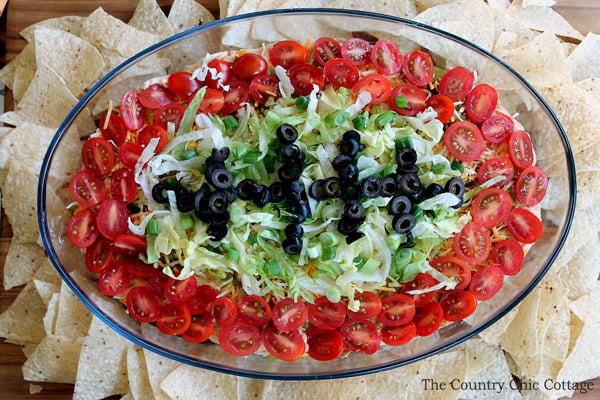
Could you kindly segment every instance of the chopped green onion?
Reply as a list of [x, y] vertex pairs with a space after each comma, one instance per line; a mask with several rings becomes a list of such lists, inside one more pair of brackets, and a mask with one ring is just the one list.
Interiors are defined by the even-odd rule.
[[204, 97], [206, 90], [206, 85], [197, 91], [193, 98], [190, 102], [184, 113], [177, 131], [177, 135], [178, 135], [190, 132], [193, 126], [197, 112]]
[[355, 129], [360, 130], [361, 130], [365, 129], [367, 124], [368, 118], [365, 111], [363, 111], [353, 119], [352, 120], [353, 125]]
[[239, 258], [240, 252], [236, 249], [232, 247], [231, 247], [226, 250], [226, 259], [230, 261], [237, 262]]
[[405, 148], [407, 147], [414, 148], [413, 145], [411, 138], [408, 136], [401, 138], [395, 140], [395, 145], [396, 149]]
[[321, 254], [321, 247], [320, 243], [319, 243], [312, 245], [308, 246], [306, 250], [307, 252], [307, 256], [312, 259], [314, 259], [318, 258]]
[[411, 214], [416, 218], [414, 219], [418, 219], [424, 215], [424, 210], [421, 208], [417, 206], [414, 206], [411, 210]]
[[338, 290], [334, 287], [329, 287], [326, 292], [326, 296], [329, 301], [333, 303], [338, 303], [341, 299], [341, 295]]
[[461, 162], [454, 160], [451, 165], [451, 169], [456, 170], [463, 173], [464, 167]]
[[296, 103], [295, 104], [298, 109], [303, 110], [307, 110], [310, 101], [309, 97], [302, 95], [301, 95], [296, 99]]
[[153, 218], [149, 220], [147, 225], [146, 228], [146, 234], [149, 235], [158, 235], [159, 231], [159, 225], [158, 220], [157, 220]]
[[257, 233], [253, 232], [249, 234], [248, 239], [248, 243], [251, 245], [255, 245], [257, 242]]
[[396, 96], [395, 99], [395, 103], [397, 107], [402, 108], [408, 108], [407, 98], [404, 96]]
[[219, 254], [223, 254], [223, 251], [219, 248], [212, 246], [209, 245], [205, 246], [206, 249], [207, 250], [214, 253]]
[[260, 152], [256, 152], [252, 151], [247, 153], [242, 158], [244, 163], [249, 164], [256, 164], [258, 161], [261, 155], [261, 153]]
[[330, 261], [336, 258], [336, 249], [333, 247], [327, 247], [322, 250], [322, 256], [321, 256], [323, 261]]
[[180, 154], [180, 159], [183, 160], [188, 160], [197, 155], [195, 149], [187, 149]]
[[275, 171], [275, 167], [276, 159], [274, 156], [268, 155], [263, 159], [263, 161], [264, 165], [267, 172], [270, 173], [274, 173]]
[[436, 163], [438, 164], [433, 164], [430, 171], [436, 174], [440, 174], [444, 172], [445, 170], [445, 165], [442, 163]]
[[239, 123], [236, 118], [232, 115], [229, 115], [223, 119], [223, 123], [225, 127], [226, 133], [230, 133], [234, 131], [239, 127]]
[[367, 274], [373, 274], [380, 267], [381, 263], [380, 261], [374, 258], [370, 258], [360, 269], [361, 272]]
[[179, 181], [175, 178], [166, 178], [164, 181], [164, 183], [168, 185], [169, 187], [174, 188], [178, 187], [179, 185]]
[[281, 267], [279, 262], [277, 261], [270, 261], [266, 263], [264, 269], [268, 276], [275, 276], [280, 274], [281, 272]]
[[185, 214], [181, 216], [180, 221], [180, 222], [182, 229], [186, 230], [191, 229], [194, 225], [194, 220], [191, 214]]
[[340, 238], [338, 234], [333, 232], [328, 231], [323, 233], [319, 236], [319, 240], [324, 247], [331, 247], [336, 245], [340, 242]]
[[350, 115], [348, 112], [341, 110], [337, 110], [329, 114], [324, 118], [324, 122], [328, 125], [332, 127], [335, 127], [340, 126], [348, 119]]
[[354, 258], [353, 261], [355, 263], [355, 267], [359, 270], [363, 267], [366, 262], [361, 256], [358, 256]]
[[388, 123], [392, 122], [398, 115], [395, 111], [390, 110], [380, 114], [376, 117], [376, 122], [380, 128], [384, 126]]

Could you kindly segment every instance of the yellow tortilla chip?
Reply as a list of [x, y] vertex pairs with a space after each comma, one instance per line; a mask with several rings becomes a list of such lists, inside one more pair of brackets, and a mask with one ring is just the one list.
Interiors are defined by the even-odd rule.
[[11, 242], [4, 264], [4, 274], [3, 278], [4, 288], [7, 290], [14, 287], [26, 284], [31, 280], [40, 266], [42, 261], [45, 257], [44, 249], [36, 243], [21, 243], [18, 238], [14, 238]]
[[539, 310], [541, 290], [537, 289], [529, 294], [519, 305], [517, 314], [506, 331], [500, 337], [500, 343], [503, 349], [513, 354], [536, 354], [539, 350], [536, 330], [538, 323], [537, 318]]
[[57, 317], [56, 321], [55, 334], [64, 337], [74, 339], [84, 337], [90, 326], [92, 314], [75, 295], [64, 282], [61, 286], [60, 291]]
[[161, 8], [155, 0], [140, 0], [135, 10], [133, 15], [128, 24], [133, 27], [142, 31], [148, 32], [156, 35], [162, 39], [172, 36], [175, 32]]
[[172, 5], [168, 15], [168, 20], [175, 32], [181, 32], [206, 23], [214, 21], [214, 17], [210, 11], [201, 4], [193, 0], [175, 0]]
[[23, 365], [23, 378], [30, 381], [43, 382], [75, 383], [80, 353], [82, 346], [82, 340], [76, 340], [54, 335], [47, 335], [41, 342]]

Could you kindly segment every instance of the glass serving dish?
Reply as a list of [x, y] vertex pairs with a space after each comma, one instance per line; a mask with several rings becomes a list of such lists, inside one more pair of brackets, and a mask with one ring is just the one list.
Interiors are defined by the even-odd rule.
[[[574, 162], [566, 135], [555, 115], [534, 88], [504, 62], [473, 44], [452, 34], [409, 20], [365, 12], [319, 9], [296, 9], [249, 14], [213, 22], [179, 34], [150, 47], [120, 65], [93, 86], [69, 114], [58, 130], [50, 145], [42, 166], [38, 192], [39, 225], [44, 246], [51, 261], [64, 280], [87, 307], [106, 324], [132, 342], [174, 360], [212, 370], [249, 377], [277, 379], [317, 379], [347, 377], [386, 370], [429, 357], [457, 345], [492, 325], [513, 308], [532, 290], [552, 265], [560, 251], [569, 230], [574, 212], [576, 188]], [[102, 294], [97, 285], [97, 277], [87, 271], [81, 251], [70, 243], [66, 234], [66, 226], [72, 213], [66, 206], [73, 201], [68, 190], [70, 178], [81, 169], [81, 147], [85, 138], [95, 130], [94, 121], [104, 114], [109, 100], [116, 104], [127, 89], [137, 87], [150, 78], [181, 70], [198, 62], [207, 54], [235, 48], [257, 48], [265, 42], [292, 39], [302, 43], [322, 36], [345, 38], [357, 36], [373, 40], [382, 37], [395, 41], [403, 53], [420, 47], [432, 54], [435, 64], [443, 69], [461, 65], [477, 72], [478, 80], [496, 87], [503, 106], [512, 114], [518, 114], [518, 120], [531, 135], [539, 165], [548, 173], [550, 186], [541, 211], [544, 228], [543, 237], [529, 250], [521, 273], [507, 278], [500, 292], [490, 300], [480, 303], [475, 313], [465, 320], [445, 326], [430, 336], [418, 338], [408, 344], [397, 347], [384, 346], [374, 355], [351, 353], [348, 357], [322, 362], [306, 357], [291, 363], [259, 355], [236, 357], [225, 353], [218, 345], [209, 343], [191, 344], [178, 337], [164, 335], [146, 324], [140, 324], [128, 315], [120, 302]]]

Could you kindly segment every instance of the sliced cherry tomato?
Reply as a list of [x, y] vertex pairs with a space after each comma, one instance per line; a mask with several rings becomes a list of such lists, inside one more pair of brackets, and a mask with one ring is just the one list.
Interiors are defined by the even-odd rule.
[[465, 102], [465, 111], [469, 120], [475, 123], [481, 123], [491, 116], [496, 108], [498, 101], [498, 96], [496, 91], [492, 86], [485, 84], [476, 85], [467, 95]]
[[298, 329], [283, 331], [278, 330], [275, 325], [269, 324], [262, 332], [262, 340], [264, 345], [268, 352], [276, 358], [286, 361], [294, 361], [296, 360], [305, 353], [305, 343], [301, 333]]
[[482, 301], [489, 300], [499, 291], [503, 284], [504, 280], [504, 274], [501, 268], [497, 265], [492, 263], [481, 267], [473, 276], [468, 290], [474, 295], [477, 300]]
[[245, 295], [237, 303], [237, 315], [244, 321], [248, 323], [259, 327], [265, 325], [270, 321], [272, 313], [269, 305], [262, 297], [255, 295]]
[[209, 285], [199, 285], [194, 294], [191, 298], [187, 300], [186, 304], [188, 309], [192, 315], [197, 315], [202, 314], [208, 312], [208, 307], [210, 303], [215, 299], [218, 293], [216, 289]]
[[321, 361], [327, 361], [332, 360], [340, 356], [344, 348], [344, 342], [342, 336], [339, 331], [335, 329], [319, 328], [312, 328], [306, 332], [308, 348], [307, 354], [312, 358]]
[[168, 122], [174, 123], [175, 131], [177, 131], [180, 123], [185, 111], [185, 107], [183, 105], [175, 103], [171, 103], [164, 106], [156, 110], [154, 114], [156, 124], [163, 128], [163, 129], [168, 130]]
[[457, 321], [462, 320], [474, 313], [477, 306], [477, 300], [471, 292], [462, 290], [464, 291], [453, 291], [443, 296], [440, 302], [443, 312], [444, 319], [448, 321]]
[[504, 274], [509, 276], [516, 275], [522, 268], [524, 261], [524, 253], [523, 248], [520, 243], [513, 239], [505, 239], [495, 244], [491, 251], [491, 258], [494, 264], [500, 268]]
[[407, 293], [414, 290], [421, 290], [429, 288], [439, 283], [438, 281], [434, 279], [431, 275], [424, 273], [418, 273], [412, 281], [404, 283], [402, 287], [402, 292], [408, 295], [412, 298], [414, 302], [416, 307], [421, 307], [423, 306], [432, 300], [435, 294], [435, 291], [431, 291], [419, 294], [413, 294]]
[[159, 296], [164, 299], [164, 288], [167, 282], [170, 278], [160, 269], [155, 270], [154, 274], [149, 278], [148, 283], [148, 287], [152, 290], [155, 295]]
[[221, 329], [219, 333], [219, 344], [224, 351], [235, 356], [246, 356], [255, 353], [262, 343], [261, 331], [259, 327], [246, 323], [238, 321]]
[[474, 74], [470, 71], [463, 67], [455, 67], [446, 72], [442, 77], [439, 84], [439, 92], [449, 97], [454, 102], [458, 101], [465, 97], [470, 92], [473, 87], [474, 81]]
[[69, 186], [70, 193], [77, 202], [82, 206], [86, 208], [91, 208], [103, 201], [106, 195], [106, 187], [103, 180], [88, 170], [84, 169], [76, 173], [71, 179]]
[[141, 89], [139, 95], [139, 100], [142, 106], [151, 109], [158, 109], [162, 107], [175, 101], [177, 96], [170, 90], [164, 86], [160, 84], [156, 83], [151, 85], [144, 89]]
[[427, 95], [428, 95], [426, 91], [411, 84], [403, 84], [395, 87], [391, 92], [389, 101], [392, 108], [401, 115], [410, 116], [414, 116], [425, 109], [426, 105]]
[[390, 75], [397, 74], [401, 69], [403, 65], [404, 57], [400, 51], [396, 43], [386, 39], [378, 39], [371, 52], [371, 60], [378, 72], [384, 75]]
[[88, 270], [93, 273], [99, 273], [109, 265], [114, 255], [114, 250], [111, 241], [99, 236], [93, 244], [85, 250], [84, 259]]
[[447, 123], [451, 119], [454, 114], [455, 109], [454, 104], [451, 99], [447, 96], [440, 94], [429, 97], [425, 103], [427, 107], [432, 107], [437, 113], [437, 119], [443, 123]]
[[96, 220], [97, 220], [97, 213], [89, 209], [85, 209], [74, 214], [67, 224], [67, 234], [72, 244], [79, 248], [87, 248], [93, 245], [98, 237], [99, 233]]
[[223, 297], [218, 297], [209, 303], [208, 307], [208, 311], [216, 326], [220, 326], [221, 327], [229, 325], [234, 322], [236, 318], [237, 310], [235, 303], [229, 297], [221, 296]]
[[314, 325], [319, 327], [334, 328], [340, 327], [344, 323], [346, 316], [346, 305], [340, 301], [341, 302], [333, 303], [328, 300], [326, 296], [316, 298], [313, 304], [309, 304], [308, 309], [308, 318]]
[[179, 71], [173, 73], [169, 75], [168, 79], [167, 84], [168, 89], [182, 99], [187, 99], [195, 92], [201, 87], [201, 83], [193, 77], [191, 73], [184, 71]]
[[328, 60], [324, 67], [324, 77], [336, 88], [342, 87], [351, 88], [358, 82], [359, 76], [358, 68], [348, 60], [340, 58]]
[[341, 45], [334, 39], [327, 37], [321, 37], [314, 42], [313, 47], [313, 53], [317, 61], [321, 66], [325, 66], [327, 62], [333, 59], [341, 58]]
[[159, 310], [159, 314], [156, 320], [156, 327], [163, 333], [169, 335], [180, 335], [186, 332], [191, 325], [191, 314], [184, 304], [170, 304], [168, 303], [161, 306]]
[[357, 38], [351, 38], [346, 40], [342, 43], [341, 50], [342, 58], [343, 58], [351, 62], [356, 66], [360, 66], [368, 64], [371, 60], [371, 54], [372, 48], [370, 43], [363, 39]]
[[105, 199], [100, 205], [96, 219], [98, 229], [103, 236], [109, 239], [114, 240], [119, 235], [125, 232], [128, 226], [128, 211], [126, 205], [120, 201], [112, 199]]
[[139, 95], [135, 89], [128, 89], [123, 96], [120, 103], [120, 111], [123, 122], [126, 127], [132, 130], [139, 130], [144, 124], [144, 111], [139, 101]]
[[155, 295], [151, 290], [144, 286], [136, 286], [131, 288], [127, 294], [126, 301], [129, 314], [135, 319], [140, 322], [146, 323], [153, 322], [158, 318], [160, 305]]
[[468, 162], [477, 161], [485, 149], [485, 142], [479, 128], [475, 125], [467, 121], [457, 121], [450, 125], [447, 129], [444, 135], [444, 140], [446, 147], [451, 154], [460, 161]]
[[232, 64], [232, 72], [237, 77], [243, 79], [251, 80], [254, 76], [266, 74], [268, 69], [268, 61], [259, 54], [249, 52], [235, 59]]
[[214, 324], [210, 317], [207, 313], [199, 315], [192, 315], [191, 320], [190, 327], [183, 333], [179, 335], [185, 340], [192, 343], [200, 343], [208, 340], [214, 331]]
[[[216, 89], [206, 88], [206, 90], [198, 111], [198, 113], [213, 114], [217, 113], [223, 108], [224, 102], [224, 96], [222, 92]], [[195, 92], [192, 96], [195, 96]]]
[[514, 131], [514, 123], [512, 118], [502, 113], [496, 113], [487, 118], [481, 125], [482, 136], [490, 143], [501, 143], [507, 141]]
[[515, 196], [520, 203], [526, 206], [534, 206], [541, 202], [546, 193], [548, 184], [548, 178], [545, 172], [540, 168], [536, 166], [531, 166], [524, 169], [517, 178], [515, 190]]
[[138, 189], [133, 171], [127, 168], [120, 168], [112, 173], [110, 178], [111, 190], [115, 199], [124, 202], [130, 202], [135, 198]]
[[543, 233], [543, 224], [539, 218], [529, 210], [522, 208], [516, 208], [511, 211], [507, 217], [506, 222], [507, 227], [512, 236], [517, 240], [524, 243], [533, 243], [540, 239]]
[[438, 302], [429, 302], [424, 306], [417, 309], [413, 321], [416, 327], [417, 335], [424, 337], [432, 334], [440, 327], [443, 320], [443, 312], [442, 308]]
[[250, 94], [255, 101], [262, 104], [266, 103], [269, 98], [277, 98], [280, 96], [279, 85], [279, 79], [275, 76], [266, 74], [264, 75], [259, 75], [253, 78], [248, 89]]
[[269, 51], [269, 58], [273, 66], [280, 66], [287, 70], [294, 65], [305, 63], [308, 57], [308, 52], [305, 46], [302, 45], [297, 42], [289, 40], [281, 41], [274, 44]]
[[109, 119], [108, 125], [106, 125], [106, 116], [102, 117], [99, 122], [99, 128], [103, 136], [106, 140], [111, 141], [117, 146], [119, 146], [126, 140], [127, 132], [126, 128], [121, 117], [115, 114], [111, 113]]
[[145, 254], [147, 250], [147, 245], [145, 237], [127, 233], [122, 233], [115, 237], [114, 242], [114, 249], [117, 254], [119, 254], [130, 257], [137, 257], [141, 254]]
[[387, 326], [397, 326], [404, 325], [414, 317], [415, 313], [415, 304], [411, 297], [405, 294], [397, 293], [387, 296], [382, 299], [382, 310], [377, 316], [378, 321]]
[[534, 158], [533, 147], [530, 135], [526, 132], [522, 130], [516, 130], [509, 139], [509, 155], [514, 166], [520, 169], [524, 169], [534, 164]]
[[376, 316], [381, 312], [382, 308], [382, 303], [381, 299], [378, 295], [373, 292], [365, 291], [361, 293], [356, 293], [353, 300], [358, 301], [359, 305], [358, 311], [351, 311], [349, 308], [347, 311], [348, 317], [353, 320], [370, 319]]
[[462, 260], [453, 256], [442, 256], [434, 259], [430, 262], [431, 266], [441, 272], [442, 274], [456, 282], [455, 290], [461, 290], [467, 287], [471, 279], [471, 268]]
[[386, 344], [392, 346], [398, 346], [403, 345], [411, 341], [417, 334], [417, 329], [415, 323], [411, 321], [404, 325], [394, 327], [384, 326], [381, 331], [382, 335], [382, 341]]
[[118, 149], [118, 157], [120, 162], [127, 168], [133, 171], [137, 162], [139, 158], [143, 151], [143, 147], [137, 144], [127, 141]]
[[309, 95], [313, 90], [313, 85], [317, 85], [320, 91], [323, 88], [325, 83], [325, 79], [323, 71], [319, 68], [309, 64], [296, 64], [289, 69], [287, 73], [290, 78], [291, 83], [294, 88], [294, 92], [299, 95]]
[[139, 131], [137, 142], [140, 145], [144, 148], [150, 143], [151, 139], [158, 138], [158, 142], [154, 151], [156, 153], [160, 152], [166, 145], [168, 141], [167, 132], [162, 126], [155, 124], [145, 126], [140, 132]]
[[492, 187], [483, 190], [474, 198], [471, 209], [472, 220], [477, 223], [489, 229], [493, 228], [505, 222], [505, 220], [512, 207], [512, 197], [504, 190], [496, 187]]
[[153, 277], [157, 271], [153, 264], [145, 264], [142, 260], [135, 258], [129, 258], [119, 262], [124, 264], [126, 268], [131, 275], [146, 279]]
[[347, 320], [339, 329], [347, 349], [354, 352], [368, 354], [373, 354], [380, 348], [382, 336], [381, 332], [375, 323], [369, 320]]
[[407, 80], [415, 86], [422, 87], [428, 84], [432, 81], [434, 73], [433, 62], [430, 55], [420, 50], [413, 50], [405, 54], [405, 59], [402, 70]]
[[481, 225], [473, 222], [469, 222], [464, 226], [460, 232], [455, 235], [454, 240], [454, 249], [459, 258], [472, 265], [478, 264], [486, 259], [489, 254], [491, 243], [491, 239], [489, 230]]
[[114, 296], [124, 292], [127, 288], [130, 282], [131, 278], [130, 274], [122, 263], [112, 263], [99, 274], [99, 282], [98, 280], [99, 287], [104, 294], [108, 296]]
[[390, 97], [391, 89], [391, 83], [385, 76], [378, 74], [370, 74], [359, 80], [351, 89], [356, 96], [365, 90], [371, 94], [371, 100], [369, 104], [373, 105], [376, 104], [380, 104], [386, 101]]
[[273, 307], [272, 312], [272, 321], [276, 328], [281, 331], [289, 331], [300, 328], [308, 318], [308, 309], [303, 301], [295, 301], [291, 298], [287, 298], [277, 302]]
[[208, 70], [208, 75], [204, 78], [203, 83], [210, 88], [215, 89], [222, 89], [223, 87], [232, 77], [231, 64], [223, 60], [216, 59], [211, 61], [207, 64]]
[[506, 178], [495, 184], [496, 187], [503, 187], [509, 183], [514, 177], [514, 169], [512, 163], [508, 157], [503, 156], [501, 157], [497, 157], [486, 160], [483, 165], [479, 168], [478, 175], [478, 182], [482, 184], [497, 176], [503, 176]]
[[195, 276], [191, 276], [183, 280], [170, 278], [167, 282], [165, 286], [164, 292], [166, 299], [170, 301], [173, 304], [182, 304], [189, 300], [195, 294], [197, 287], [197, 281]]
[[82, 150], [82, 160], [85, 167], [97, 176], [102, 177], [108, 175], [114, 166], [115, 160], [115, 152], [111, 144], [105, 139], [98, 137], [87, 140], [84, 144]]
[[242, 105], [248, 101], [249, 93], [249, 85], [246, 81], [242, 80], [229, 81], [227, 85], [229, 87], [228, 90], [224, 91], [224, 104], [221, 110], [221, 113], [226, 114], [230, 114], [238, 110]]

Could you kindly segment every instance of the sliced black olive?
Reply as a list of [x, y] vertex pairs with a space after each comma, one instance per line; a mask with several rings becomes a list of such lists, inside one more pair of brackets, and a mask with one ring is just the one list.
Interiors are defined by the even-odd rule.
[[160, 182], [153, 186], [152, 191], [152, 197], [157, 203], [162, 204], [168, 203], [168, 197], [167, 190], [169, 190], [169, 186], [165, 183], [164, 182]]
[[227, 169], [219, 168], [215, 168], [210, 171], [211, 172], [207, 177], [207, 181], [215, 187], [215, 188], [224, 190], [232, 187], [233, 183], [233, 175]]
[[362, 194], [368, 198], [375, 198], [380, 196], [383, 190], [382, 183], [381, 179], [376, 176], [372, 175], [364, 179], [362, 183]]
[[230, 154], [230, 149], [227, 147], [224, 147], [220, 148], [213, 148], [211, 152], [212, 159], [216, 162], [222, 162], [226, 161]]
[[293, 255], [298, 254], [301, 252], [302, 248], [302, 240], [301, 238], [296, 236], [286, 238], [282, 243], [282, 246], [284, 250], [287, 254]]
[[297, 223], [293, 223], [287, 225], [284, 230], [286, 237], [302, 237], [304, 233], [304, 230], [301, 224]]
[[278, 170], [278, 177], [283, 181], [293, 181], [298, 179], [301, 175], [303, 171], [303, 163], [294, 160], [290, 160], [290, 161], [281, 166]]
[[237, 193], [239, 198], [243, 200], [251, 200], [258, 186], [257, 182], [252, 179], [248, 178], [239, 182], [237, 186]]
[[325, 184], [326, 180], [322, 179], [321, 179], [314, 180], [309, 189], [309, 195], [313, 198], [320, 201], [326, 199], [327, 197], [325, 190]]
[[277, 137], [279, 141], [285, 144], [290, 144], [294, 142], [298, 137], [298, 133], [296, 129], [292, 126], [288, 124], [282, 124], [277, 128], [276, 133]]
[[294, 203], [302, 202], [307, 200], [304, 186], [297, 180], [292, 180], [294, 181], [287, 182], [286, 195], [287, 199]]
[[179, 187], [176, 192], [176, 202], [177, 208], [180, 212], [185, 213], [194, 210], [194, 195], [188, 191], [183, 187]]
[[223, 239], [227, 234], [228, 230], [227, 225], [223, 224], [210, 224], [207, 230], [208, 235], [210, 235], [212, 240], [215, 241], [219, 241]]
[[399, 215], [405, 213], [409, 213], [411, 209], [412, 205], [411, 201], [408, 197], [401, 195], [393, 197], [388, 204], [388, 208], [391, 214], [395, 216], [395, 215]]
[[301, 201], [296, 203], [292, 206], [291, 210], [294, 215], [289, 218], [292, 223], [301, 223], [305, 222], [310, 213], [310, 209], [307, 202]]
[[436, 183], [431, 183], [433, 184], [428, 185], [426, 189], [425, 190], [425, 195], [427, 198], [431, 198], [436, 196], [444, 192], [444, 188], [440, 185]]
[[332, 164], [333, 168], [339, 173], [340, 173], [341, 169], [347, 165], [353, 163], [353, 159], [350, 157], [346, 155], [342, 154], [340, 154], [333, 159]]
[[346, 155], [352, 158], [356, 157], [358, 154], [360, 150], [360, 145], [359, 141], [350, 139], [348, 140], [345, 139], [341, 142], [340, 147], [340, 152], [344, 155]]
[[219, 214], [209, 214], [206, 220], [206, 222], [207, 222], [211, 224], [221, 225], [225, 225], [229, 223], [230, 219], [230, 214], [226, 209], [223, 213]]
[[127, 206], [128, 211], [132, 214], [136, 214], [140, 212], [141, 210], [141, 209], [138, 205], [133, 203], [129, 203]]
[[259, 207], [263, 207], [268, 203], [271, 201], [271, 193], [268, 186], [264, 185], [258, 185], [253, 195], [252, 196], [252, 201]]
[[342, 218], [338, 221], [337, 228], [340, 233], [344, 235], [347, 235], [358, 230], [359, 226], [363, 223], [364, 219], [363, 218], [359, 219], [353, 219], [346, 217], [342, 216]]
[[344, 201], [348, 201], [354, 199], [359, 199], [361, 194], [361, 188], [359, 182], [349, 182], [343, 181], [342, 184], [340, 198]]
[[416, 174], [419, 172], [419, 168], [418, 166], [413, 164], [413, 165], [407, 168], [405, 168], [397, 167], [396, 173], [397, 171], [398, 176], [400, 176], [404, 174], [413, 173], [411, 174]]
[[212, 193], [211, 189], [206, 183], [201, 186], [201, 188], [196, 191], [194, 195], [194, 207], [195, 215], [201, 220], [205, 220], [208, 214], [208, 200]]
[[395, 215], [392, 222], [393, 228], [397, 233], [405, 233], [409, 231], [414, 227], [415, 223], [415, 219], [413, 215], [409, 213], [402, 213], [404, 214]]
[[230, 188], [222, 190], [227, 196], [229, 204], [233, 203], [237, 198], [238, 196], [236, 187], [232, 185]]
[[460, 199], [459, 203], [451, 207], [457, 209], [461, 207], [463, 203], [463, 199], [465, 191], [465, 184], [459, 177], [454, 177], [446, 182], [445, 189], [446, 191], [455, 195]]
[[412, 167], [416, 163], [417, 159], [417, 153], [413, 148], [409, 147], [402, 147], [397, 149], [396, 154], [396, 159], [398, 167], [404, 169], [408, 169]]
[[280, 181], [274, 181], [269, 187], [269, 189], [271, 193], [271, 201], [277, 203], [283, 201], [285, 198], [285, 188], [284, 184]]
[[398, 191], [398, 187], [396, 179], [394, 176], [387, 176], [381, 180], [382, 189], [381, 194], [381, 196], [386, 197], [390, 197], [396, 195], [397, 191]]
[[364, 207], [360, 201], [355, 199], [356, 200], [350, 200], [345, 202], [343, 216], [355, 220], [357, 220], [362, 218], [364, 214]]
[[406, 237], [407, 241], [401, 244], [401, 247], [408, 248], [416, 247], [414, 246], [416, 245], [411, 231], [410, 233], [410, 231], [406, 233]]
[[342, 186], [340, 180], [336, 177], [330, 177], [325, 180], [324, 184], [324, 188], [325, 196], [328, 198], [336, 198], [340, 196], [342, 190]]
[[342, 140], [352, 140], [358, 142], [360, 142], [361, 136], [359, 132], [355, 130], [349, 130], [343, 133]]
[[353, 182], [357, 180], [358, 179], [359, 171], [358, 167], [354, 164], [350, 163], [345, 165], [340, 169], [339, 174], [341, 179], [347, 181]]
[[360, 239], [366, 235], [363, 232], [359, 231], [354, 231], [347, 235], [346, 236], [346, 242], [347, 244], [351, 244], [356, 241]]
[[290, 160], [299, 160], [303, 162], [305, 159], [305, 154], [301, 150], [296, 144], [286, 144], [280, 148], [280, 153], [286, 162]]
[[225, 213], [229, 204], [227, 194], [218, 190], [217, 192], [213, 192], [210, 196], [208, 200], [208, 209], [211, 214], [215, 215], [219, 215]]
[[418, 201], [424, 194], [424, 189], [422, 184], [419, 178], [416, 174], [402, 174], [398, 180], [398, 188], [400, 192], [404, 194], [410, 198], [414, 201]]

